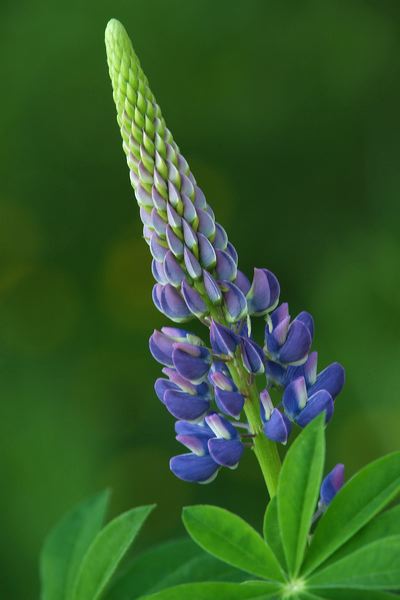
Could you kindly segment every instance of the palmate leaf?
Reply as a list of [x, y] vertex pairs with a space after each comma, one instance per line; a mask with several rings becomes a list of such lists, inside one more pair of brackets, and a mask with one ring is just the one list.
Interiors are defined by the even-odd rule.
[[143, 600], [271, 600], [276, 598], [281, 588], [279, 584], [265, 582], [240, 584], [211, 582], [213, 583], [199, 583], [187, 584], [167, 589], [143, 598]]
[[204, 581], [243, 581], [248, 578], [245, 574], [229, 566], [206, 553], [190, 539], [184, 539], [164, 543], [143, 553], [133, 560], [125, 570], [114, 582], [106, 594], [106, 600], [134, 600], [145, 593], [149, 594], [166, 588], [193, 581], [199, 582]]
[[303, 567], [303, 574], [307, 574], [313, 571], [364, 526], [400, 492], [400, 451], [388, 455], [369, 464], [354, 476], [342, 489], [333, 500], [326, 513], [321, 519], [318, 525]]
[[206, 505], [199, 505], [183, 508], [183, 522], [189, 534], [198, 545], [211, 554], [223, 561], [237, 568], [257, 576], [268, 579], [284, 580], [278, 561], [272, 551], [262, 538], [251, 526], [238, 516], [222, 508]]
[[263, 530], [264, 538], [273, 551], [276, 557], [281, 564], [282, 568], [286, 569], [286, 563], [279, 527], [277, 507], [277, 499], [275, 495], [270, 501], [265, 512], [263, 526]]
[[361, 548], [372, 542], [388, 537], [396, 535], [400, 535], [400, 505], [399, 505], [378, 515], [342, 546], [323, 564], [328, 565]]
[[72, 600], [97, 600], [103, 592], [123, 557], [136, 537], [148, 515], [154, 509], [154, 505], [135, 508], [124, 513], [113, 520], [99, 533], [90, 546], [81, 564], [74, 590], [71, 597]]
[[400, 536], [393, 536], [376, 541], [359, 549], [351, 554], [313, 574], [308, 581], [308, 586], [318, 588], [333, 587], [349, 589], [353, 588], [370, 590], [377, 589], [387, 590], [400, 588]]
[[103, 524], [109, 500], [110, 493], [106, 490], [82, 502], [66, 515], [54, 528], [48, 536], [43, 547], [40, 560], [41, 584], [41, 600], [70, 600], [72, 592], [81, 561], [91, 543], [100, 530]]
[[289, 574], [296, 577], [302, 562], [313, 515], [317, 503], [323, 471], [325, 451], [324, 428], [325, 414], [322, 414], [311, 422], [300, 434], [289, 450], [284, 461], [279, 479], [277, 497], [277, 505], [279, 526]]

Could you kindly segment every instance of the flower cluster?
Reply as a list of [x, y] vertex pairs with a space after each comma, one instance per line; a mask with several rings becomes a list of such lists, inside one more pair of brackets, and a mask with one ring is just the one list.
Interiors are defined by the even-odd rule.
[[[324, 410], [327, 421], [332, 417], [335, 399], [344, 384], [344, 368], [336, 362], [317, 374], [317, 354], [310, 351], [314, 334], [314, 324], [311, 315], [304, 311], [292, 320], [286, 302], [279, 305], [280, 284], [271, 270], [256, 267], [251, 281], [238, 268], [238, 255], [222, 226], [216, 222], [214, 214], [166, 125], [126, 33], [121, 24], [113, 20], [107, 28], [106, 41], [110, 73], [124, 149], [143, 225], [143, 234], [152, 255], [152, 271], [156, 281], [153, 291], [153, 300], [156, 307], [174, 322], [183, 323], [195, 317], [210, 328], [209, 347], [199, 338], [182, 329], [166, 327], [150, 336], [150, 348], [153, 355], [162, 365], [165, 377], [157, 380], [155, 387], [159, 399], [176, 419], [176, 438], [191, 451], [173, 458], [170, 467], [180, 479], [205, 483], [214, 478], [221, 466], [235, 469], [243, 452], [243, 435], [254, 438], [254, 447], [261, 435], [274, 442], [286, 443], [293, 425], [303, 427]], [[263, 347], [252, 336], [251, 317], [265, 318], [265, 337]], [[272, 402], [276, 387], [283, 389], [282, 399]], [[263, 391], [259, 394], [255, 379], [263, 376]], [[237, 423], [244, 411], [247, 423]], [[240, 425], [244, 428], [244, 434], [237, 433]]]

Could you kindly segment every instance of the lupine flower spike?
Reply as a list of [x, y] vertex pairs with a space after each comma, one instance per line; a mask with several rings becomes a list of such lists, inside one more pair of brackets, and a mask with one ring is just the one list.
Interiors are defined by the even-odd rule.
[[[150, 336], [150, 352], [162, 366], [165, 377], [156, 380], [156, 395], [176, 420], [176, 439], [190, 451], [172, 458], [170, 464], [171, 472], [185, 481], [204, 483], [211, 481], [222, 467], [236, 468], [245, 449], [240, 437], [249, 436], [271, 495], [275, 494], [280, 465], [277, 444], [287, 444], [293, 425], [303, 427], [324, 410], [328, 421], [332, 417], [335, 399], [344, 385], [344, 369], [336, 362], [317, 374], [317, 354], [310, 351], [314, 334], [314, 323], [310, 313], [302, 312], [292, 320], [287, 303], [279, 304], [280, 287], [277, 277], [267, 268], [255, 268], [251, 281], [238, 267], [238, 255], [225, 230], [216, 220], [212, 209], [166, 124], [126, 32], [118, 21], [112, 19], [106, 29], [107, 56], [117, 115], [132, 184], [143, 224], [143, 235], [152, 256], [152, 270], [155, 280], [152, 296], [156, 308], [175, 323], [181, 324], [196, 318], [210, 329], [204, 340], [179, 327], [164, 327]], [[265, 338], [262, 346], [252, 337], [252, 318], [265, 319]], [[274, 405], [275, 389], [283, 390], [282, 398]], [[259, 395], [256, 378], [262, 377], [264, 390]]]

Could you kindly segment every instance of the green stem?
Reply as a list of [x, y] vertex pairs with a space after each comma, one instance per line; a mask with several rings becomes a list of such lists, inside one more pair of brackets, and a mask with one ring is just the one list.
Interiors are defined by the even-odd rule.
[[281, 463], [276, 443], [273, 442], [266, 437], [263, 432], [263, 427], [260, 414], [259, 399], [259, 394], [255, 382], [251, 379], [238, 360], [236, 359], [231, 363], [227, 364], [229, 370], [236, 385], [244, 396], [245, 400], [244, 410], [250, 427], [251, 433], [254, 434], [254, 452], [259, 463], [269, 494], [271, 498], [276, 495], [279, 475]]
[[[245, 398], [244, 410], [250, 428], [250, 432], [255, 436], [253, 439], [253, 449], [261, 469], [267, 488], [270, 498], [276, 495], [279, 476], [281, 466], [281, 462], [276, 443], [270, 440], [264, 435], [260, 412], [259, 392], [252, 376], [251, 378], [244, 368], [239, 356], [226, 363], [231, 375], [234, 383]], [[211, 317], [217, 322], [227, 326], [224, 316], [220, 307], [209, 305]], [[204, 292], [203, 284], [199, 283], [199, 291]]]

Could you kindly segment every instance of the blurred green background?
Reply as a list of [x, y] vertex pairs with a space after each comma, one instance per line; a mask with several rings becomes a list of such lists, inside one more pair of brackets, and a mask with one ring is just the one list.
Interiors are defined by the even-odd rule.
[[1, 129], [0, 250], [0, 461], [1, 599], [26, 600], [38, 597], [37, 556], [44, 536], [55, 521], [78, 500], [108, 485], [113, 489], [112, 514], [140, 503], [157, 501], [160, 506], [140, 539], [143, 546], [180, 533], [179, 512], [183, 504], [206, 501], [228, 507], [260, 526], [266, 493], [253, 456], [245, 457], [236, 473], [224, 471], [212, 485], [203, 487], [180, 483], [168, 470], [168, 457], [182, 450], [174, 440], [173, 421], [154, 396], [153, 383], [160, 370], [149, 354], [146, 343], [153, 328], [166, 322], [151, 305], [150, 260], [121, 147], [105, 59], [103, 36], [107, 19], [117, 17], [126, 25], [169, 125], [214, 210], [239, 251], [241, 268], [250, 275], [253, 266], [269, 266], [280, 277], [283, 300], [289, 299], [293, 314], [307, 308], [316, 318], [320, 368], [338, 358], [347, 368], [347, 386], [338, 400], [335, 418], [329, 428], [328, 467], [344, 460], [348, 476], [367, 461], [399, 446], [400, 220], [400, 5], [398, 1], [167, 0], [2, 1], [0, 11]]

